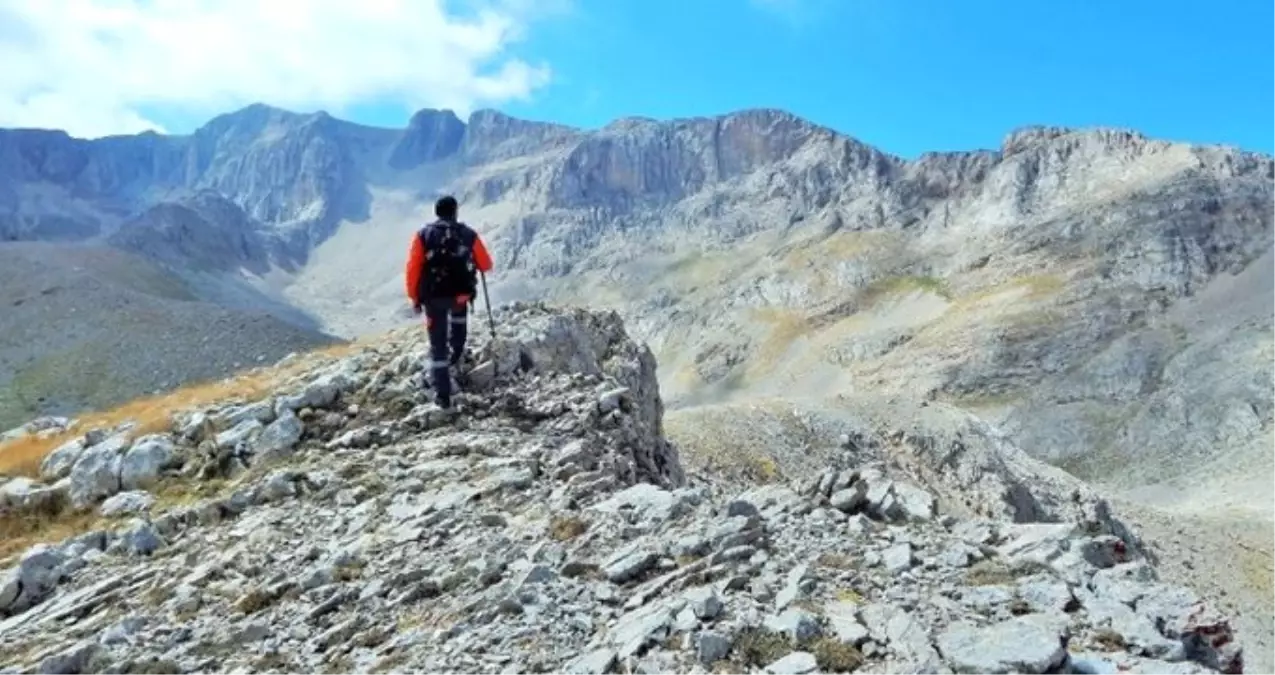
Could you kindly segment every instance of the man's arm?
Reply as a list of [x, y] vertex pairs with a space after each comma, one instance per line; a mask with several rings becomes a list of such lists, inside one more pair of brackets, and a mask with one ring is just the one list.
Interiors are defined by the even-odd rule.
[[475, 231], [475, 239], [473, 249], [474, 259], [477, 269], [485, 273], [491, 271], [493, 267], [493, 262], [489, 253], [481, 237]]
[[419, 281], [425, 268], [426, 262], [423, 245], [419, 234], [413, 234], [405, 272], [405, 287], [407, 296], [411, 301], [414, 309], [419, 309], [422, 300], [418, 296]]

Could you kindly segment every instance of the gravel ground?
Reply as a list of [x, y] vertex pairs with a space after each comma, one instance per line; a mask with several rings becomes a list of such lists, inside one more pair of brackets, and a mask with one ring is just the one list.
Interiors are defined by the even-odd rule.
[[201, 301], [196, 291], [161, 269], [137, 257], [111, 249], [71, 245], [8, 243], [0, 245], [0, 431], [45, 414], [70, 414], [86, 408], [110, 407], [137, 397], [196, 381], [219, 378], [241, 369], [276, 361], [290, 353], [333, 343], [334, 339], [317, 331], [300, 328], [265, 313], [229, 309]]
[[1235, 628], [1244, 647], [1246, 672], [1261, 673], [1275, 672], [1275, 604], [1272, 600], [1272, 553], [1275, 549], [1275, 540], [1271, 521], [1255, 517], [1221, 518], [1182, 514], [1123, 500], [1116, 502], [1117, 511], [1142, 530], [1142, 535], [1158, 557], [1161, 577], [1168, 582], [1187, 584], [1233, 617], [1237, 617]]

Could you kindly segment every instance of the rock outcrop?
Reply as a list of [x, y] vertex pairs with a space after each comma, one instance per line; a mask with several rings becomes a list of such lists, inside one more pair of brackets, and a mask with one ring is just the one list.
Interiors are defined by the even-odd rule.
[[[500, 672], [851, 672], [1240, 672], [1241, 654], [1228, 623], [1185, 588], [1162, 583], [1133, 536], [1073, 479], [1059, 472], [1045, 482], [1016, 448], [992, 445], [987, 457], [918, 448], [914, 465], [890, 464], [863, 447], [809, 482], [732, 488], [710, 476], [688, 476], [662, 429], [663, 408], [651, 352], [630, 339], [617, 315], [521, 304], [501, 313], [496, 338], [477, 343], [457, 412], [435, 408], [421, 383], [428, 356], [418, 333], [398, 334], [287, 382], [269, 397], [181, 412], [169, 431], [133, 439], [126, 428], [93, 430], [50, 455], [41, 469], [49, 486], [12, 480], [3, 487], [6, 513], [36, 507], [27, 494], [61, 492], [66, 509], [98, 509], [102, 527], [22, 553], [0, 577], [0, 651], [12, 672], [399, 671]], [[945, 506], [958, 491], [988, 489], [1015, 481], [1013, 502], [979, 516]], [[169, 500], [180, 485], [203, 498]]]

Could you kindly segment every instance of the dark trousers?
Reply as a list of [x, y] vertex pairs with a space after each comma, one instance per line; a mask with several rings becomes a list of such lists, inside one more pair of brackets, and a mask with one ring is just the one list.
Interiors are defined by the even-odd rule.
[[467, 336], [468, 299], [462, 300], [451, 298], [432, 298], [425, 301], [424, 309], [431, 350], [431, 364], [432, 384], [440, 405], [449, 406], [452, 393], [449, 366], [460, 362], [463, 355]]

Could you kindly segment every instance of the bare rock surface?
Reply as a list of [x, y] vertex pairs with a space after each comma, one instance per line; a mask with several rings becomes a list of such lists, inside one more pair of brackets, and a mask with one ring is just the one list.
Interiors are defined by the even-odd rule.
[[[475, 345], [475, 367], [485, 364], [494, 376], [460, 395], [461, 411], [440, 411], [419, 382], [428, 361], [419, 333], [400, 333], [299, 378], [273, 395], [277, 420], [294, 413], [303, 430], [286, 456], [259, 442], [269, 427], [244, 403], [188, 411], [161, 435], [173, 447], [163, 480], [216, 481], [221, 490], [193, 503], [153, 502], [137, 491], [107, 492], [105, 480], [91, 483], [117, 518], [102, 529], [33, 548], [0, 573], [0, 656], [18, 672], [1241, 672], [1242, 653], [1227, 615], [1219, 613], [1187, 587], [1162, 581], [1142, 542], [1077, 480], [1030, 463], [1013, 446], [992, 444], [966, 455], [915, 450], [912, 465], [888, 462], [884, 448], [848, 454], [809, 479], [748, 486], [687, 473], [675, 446], [662, 435], [663, 408], [650, 351], [630, 339], [617, 315], [520, 304], [504, 314], [496, 338]], [[115, 436], [95, 433], [71, 470], [93, 457], [126, 457], [157, 437], [110, 445]], [[952, 495], [977, 487], [977, 512], [948, 506]], [[256, 432], [226, 438], [224, 431], [255, 423]], [[895, 550], [908, 552], [908, 565], [892, 564]], [[94, 477], [113, 464], [92, 459]], [[936, 480], [940, 468], [957, 477]]]

